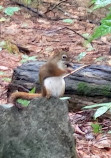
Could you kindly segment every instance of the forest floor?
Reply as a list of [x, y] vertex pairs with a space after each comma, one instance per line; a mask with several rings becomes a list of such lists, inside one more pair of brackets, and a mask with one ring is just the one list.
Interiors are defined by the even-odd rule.
[[[93, 41], [91, 45], [86, 46], [85, 41], [85, 37], [91, 35], [94, 29], [97, 25], [97, 21], [95, 22], [91, 22], [87, 19], [86, 8], [82, 7], [78, 7], [75, 5], [70, 5], [70, 3], [63, 3], [62, 9], [55, 7], [52, 11], [48, 12], [48, 17], [62, 17], [58, 20], [54, 20], [45, 18], [41, 18], [27, 9], [20, 7], [21, 9], [13, 15], [11, 16], [6, 15], [1, 9], [0, 12], [0, 29], [0, 104], [7, 103], [7, 88], [9, 83], [10, 83], [13, 71], [16, 67], [21, 65], [21, 64], [29, 59], [32, 60], [47, 60], [53, 50], [63, 48], [68, 48], [72, 58], [72, 62], [86, 64], [104, 64], [111, 65], [111, 37], [107, 36]], [[108, 133], [104, 133], [93, 134], [91, 126], [91, 121], [76, 123], [78, 122], [73, 121], [81, 117], [81, 112], [76, 113], [69, 113], [70, 119], [75, 129], [75, 134], [77, 145], [77, 151], [80, 158], [110, 158], [111, 152], [111, 137]], [[5, 8], [15, 6], [19, 7], [8, 0], [0, 0], [0, 6]], [[103, 119], [101, 123], [102, 127], [107, 129], [110, 126], [111, 129], [111, 121], [108, 119]], [[4, 41], [6, 42], [4, 48], [2, 48]], [[42, 12], [45, 12], [43, 8]], [[69, 17], [73, 16], [73, 18]]]

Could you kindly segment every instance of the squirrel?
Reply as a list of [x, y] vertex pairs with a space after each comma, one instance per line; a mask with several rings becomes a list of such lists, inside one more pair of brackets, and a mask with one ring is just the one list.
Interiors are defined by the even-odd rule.
[[65, 90], [65, 86], [64, 75], [65, 75], [72, 71], [71, 70], [70, 57], [68, 53], [65, 49], [59, 50], [58, 49], [54, 51], [54, 53], [49, 59], [43, 66], [41, 66], [39, 73], [39, 78], [41, 86], [41, 92], [40, 94], [38, 93], [33, 94], [25, 92], [16, 92], [12, 93], [10, 97], [9, 96], [9, 101], [10, 103], [14, 103], [18, 98], [27, 99], [32, 99], [38, 97], [43, 97], [50, 98], [51, 96], [56, 97], [60, 97], [64, 95]]

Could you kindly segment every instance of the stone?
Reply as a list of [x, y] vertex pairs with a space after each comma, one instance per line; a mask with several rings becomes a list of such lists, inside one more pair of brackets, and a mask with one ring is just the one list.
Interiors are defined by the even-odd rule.
[[9, 108], [10, 109], [5, 109], [2, 107], [0, 107], [0, 158], [76, 158], [75, 147], [73, 133], [69, 120], [68, 115], [68, 111], [67, 104], [66, 102], [56, 98], [52, 98], [48, 100], [45, 98], [41, 98], [37, 99], [37, 98], [33, 100], [32, 100], [29, 106], [24, 108], [23, 110], [19, 110], [15, 107]]

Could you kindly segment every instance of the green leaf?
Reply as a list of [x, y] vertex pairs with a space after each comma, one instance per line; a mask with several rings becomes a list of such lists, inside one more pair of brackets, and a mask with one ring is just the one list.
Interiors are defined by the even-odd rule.
[[36, 88], [35, 87], [28, 93], [35, 93], [36, 92]]
[[7, 82], [10, 82], [11, 80], [11, 78], [5, 77], [1, 79], [5, 81]]
[[90, 51], [94, 50], [94, 49], [89, 41], [85, 40], [83, 44], [87, 49], [87, 51]]
[[94, 50], [94, 49], [91, 44], [92, 43], [88, 43], [87, 46], [88, 50], [87, 48], [87, 51], [91, 51]]
[[64, 19], [63, 22], [72, 24], [73, 22], [74, 24], [74, 20], [70, 19]]
[[81, 52], [77, 57], [78, 62], [79, 61], [84, 57], [85, 57], [87, 53], [85, 52]]
[[92, 4], [96, 2], [98, 0], [92, 0], [91, 2]]
[[67, 100], [71, 98], [69, 97], [62, 97], [59, 99], [63, 100]]
[[98, 108], [95, 113], [94, 116], [95, 119], [104, 114], [109, 108], [108, 106], [105, 106]]
[[109, 134], [111, 134], [111, 131], [108, 131]]
[[89, 33], [86, 33], [82, 34], [82, 36], [88, 39], [90, 37]]
[[27, 5], [31, 3], [31, 0], [24, 0], [25, 4], [27, 4]]
[[28, 26], [28, 24], [27, 23], [23, 23], [21, 27], [23, 27], [27, 28]]
[[93, 0], [92, 2], [96, 3], [95, 4], [93, 8], [93, 10], [101, 8], [106, 6], [110, 4], [111, 4], [111, 0]]
[[88, 48], [87, 51], [91, 51], [95, 49], [91, 46], [91, 47]]
[[27, 55], [22, 55], [22, 58], [21, 63], [24, 63], [28, 61], [33, 60], [33, 61], [37, 60], [36, 57], [37, 56], [31, 56], [31, 57]]
[[2, 8], [4, 7], [0, 5], [0, 10], [4, 9]]
[[4, 75], [5, 73], [2, 71], [0, 71], [0, 75]]
[[96, 104], [92, 105], [83, 107], [83, 109], [88, 109], [95, 108], [103, 106], [111, 107], [111, 102], [107, 103]]
[[4, 11], [4, 13], [10, 16], [11, 16], [16, 12], [20, 10], [20, 8], [18, 7], [7, 7]]
[[0, 22], [6, 21], [7, 19], [3, 17], [1, 19], [0, 17]]
[[100, 38], [102, 36], [107, 35], [105, 34], [110, 34], [111, 32], [111, 26], [109, 26], [102, 24], [104, 25], [102, 25], [97, 28], [96, 28], [94, 32], [89, 40], [90, 42], [95, 39]]
[[29, 105], [30, 101], [29, 100], [21, 99], [17, 99], [17, 102], [24, 106], [25, 107], [27, 107]]
[[[30, 102], [29, 100], [23, 99], [17, 99], [17, 102], [22, 105], [24, 106], [28, 106]], [[28, 93], [35, 93], [36, 89], [35, 87]]]
[[97, 123], [95, 123], [91, 125], [93, 129], [93, 132], [96, 133], [101, 133], [102, 132], [101, 129], [102, 131], [102, 126], [101, 126]]
[[88, 40], [90, 42], [95, 39], [100, 38], [102, 36], [109, 34], [111, 34], [111, 11], [105, 18], [101, 20], [101, 25], [95, 29], [93, 34], [92, 35]]
[[96, 58], [95, 62], [96, 60], [96, 62], [101, 61], [102, 61], [106, 58], [103, 56]]
[[0, 45], [1, 47], [5, 45], [6, 43], [4, 40], [0, 42]]

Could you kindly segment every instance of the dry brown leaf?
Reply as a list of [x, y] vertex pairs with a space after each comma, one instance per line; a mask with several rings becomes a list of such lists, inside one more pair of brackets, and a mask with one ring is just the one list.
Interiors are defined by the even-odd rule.
[[99, 135], [98, 135], [93, 145], [97, 147], [98, 148], [111, 148], [111, 134], [103, 134], [105, 135], [101, 134]]

